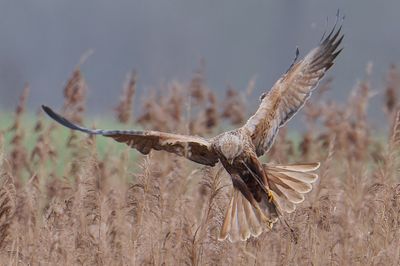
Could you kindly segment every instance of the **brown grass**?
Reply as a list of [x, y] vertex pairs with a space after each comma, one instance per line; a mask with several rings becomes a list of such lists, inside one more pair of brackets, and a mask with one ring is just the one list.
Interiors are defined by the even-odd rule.
[[[281, 222], [270, 232], [243, 243], [218, 242], [217, 237], [231, 187], [229, 177], [220, 166], [213, 168], [197, 165], [177, 156], [158, 152], [143, 156], [126, 148], [121, 153], [112, 148], [119, 144], [109, 141], [105, 153], [100, 153], [94, 138], [81, 134], [73, 134], [60, 149], [55, 148], [56, 126], [40, 115], [33, 129], [21, 124], [29, 89], [24, 90], [16, 111], [14, 125], [3, 129], [0, 139], [0, 261], [2, 265], [220, 265], [400, 265], [400, 180], [399, 176], [400, 112], [396, 96], [400, 88], [399, 71], [393, 66], [389, 71], [382, 94], [386, 97], [383, 106], [389, 122], [386, 129], [389, 134], [383, 141], [376, 137], [383, 132], [373, 132], [366, 113], [372, 92], [379, 89], [371, 88], [368, 72], [365, 79], [355, 86], [346, 105], [325, 101], [324, 92], [331, 88], [331, 80], [327, 79], [301, 113], [307, 125], [299, 142], [288, 136], [288, 129], [282, 129], [273, 149], [263, 160], [287, 162], [321, 161], [320, 178], [313, 191], [294, 213], [284, 218], [293, 231]], [[256, 105], [245, 100], [254, 88], [254, 78], [250, 80], [247, 90], [228, 88], [225, 99], [220, 102], [205, 81], [204, 72], [201, 68], [187, 85], [173, 81], [161, 91], [155, 91], [146, 96], [139, 116], [132, 116], [132, 110], [136, 87], [136, 75], [131, 76], [116, 111], [116, 116], [121, 123], [133, 122], [132, 127], [137, 129], [139, 122], [144, 128], [209, 136], [243, 123], [248, 116], [246, 105]], [[64, 89], [65, 101], [63, 112], [78, 123], [84, 119], [86, 83], [78, 66]], [[31, 150], [23, 144], [26, 134], [35, 134], [37, 141]], [[11, 134], [11, 143], [4, 143], [3, 134]], [[65, 167], [60, 175], [56, 170], [57, 163]]]

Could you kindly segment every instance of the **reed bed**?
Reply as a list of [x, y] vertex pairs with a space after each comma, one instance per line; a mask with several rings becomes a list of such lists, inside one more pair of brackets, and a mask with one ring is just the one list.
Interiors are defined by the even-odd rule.
[[[390, 66], [382, 88], [372, 88], [369, 81], [370, 67], [363, 80], [353, 87], [346, 103], [331, 102], [324, 94], [331, 89], [331, 79], [326, 79], [296, 119], [304, 119], [306, 127], [297, 132], [299, 139], [293, 139], [286, 128], [281, 130], [273, 148], [262, 160], [287, 163], [294, 162], [321, 161], [320, 178], [312, 191], [294, 213], [285, 217], [289, 227], [281, 222], [270, 232], [245, 242], [233, 243], [217, 241], [217, 237], [231, 189], [230, 179], [221, 167], [202, 167], [180, 157], [160, 152], [144, 156], [117, 143], [106, 141], [102, 145], [93, 137], [71, 132], [52, 123], [39, 112], [34, 124], [26, 125], [23, 121], [26, 103], [29, 99], [29, 85], [25, 87], [15, 110], [13, 124], [0, 127], [0, 265], [400, 265], [400, 179], [399, 175], [400, 127], [400, 110], [398, 100], [400, 85], [400, 73], [396, 66]], [[130, 74], [115, 104], [115, 119], [121, 127], [142, 128], [206, 136], [212, 136], [224, 130], [242, 125], [256, 104], [249, 96], [254, 93], [255, 79], [250, 79], [248, 87], [240, 89], [229, 86], [221, 100], [207, 84], [203, 69], [195, 72], [190, 82], [185, 83], [174, 81], [140, 99], [136, 97], [138, 74]], [[64, 104], [61, 111], [76, 123], [85, 121], [87, 84], [78, 65], [64, 87]], [[387, 119], [387, 128], [379, 132], [374, 131], [367, 115], [368, 104], [375, 91], [384, 95], [382, 109]], [[26, 145], [27, 135], [36, 138], [32, 145]]]

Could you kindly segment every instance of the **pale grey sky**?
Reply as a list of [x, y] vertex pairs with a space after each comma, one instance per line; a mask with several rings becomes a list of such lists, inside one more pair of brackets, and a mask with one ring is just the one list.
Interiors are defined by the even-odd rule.
[[[90, 112], [104, 111], [109, 112], [115, 106], [127, 72], [135, 68], [140, 76], [139, 85], [142, 94], [145, 89], [173, 79], [186, 81], [197, 67], [201, 58], [205, 59], [207, 80], [210, 87], [220, 91], [225, 89], [227, 82], [238, 88], [244, 88], [251, 77], [257, 74], [256, 95], [269, 88], [291, 63], [297, 45], [300, 49], [300, 57], [317, 45], [326, 26], [326, 16], [332, 26], [338, 7], [346, 16], [344, 23], [344, 50], [329, 75], [335, 77], [333, 98], [343, 102], [357, 80], [363, 77], [366, 64], [371, 60], [374, 64], [374, 85], [382, 85], [383, 74], [391, 63], [400, 63], [400, 0], [390, 0], [335, 1], [329, 0], [281, 0], [277, 1], [207, 0], [198, 1], [178, 0], [144, 0], [140, 1], [126, 0], [0, 0], [0, 109], [13, 108], [25, 81], [31, 84], [30, 109], [35, 110], [42, 102], [57, 107], [62, 105], [62, 88], [81, 55], [90, 48], [95, 51], [82, 68], [90, 89], [88, 99]], [[379, 101], [371, 108], [379, 108]]]

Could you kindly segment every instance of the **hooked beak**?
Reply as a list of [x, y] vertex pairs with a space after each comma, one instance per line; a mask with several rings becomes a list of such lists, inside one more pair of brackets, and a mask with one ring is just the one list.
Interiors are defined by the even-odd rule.
[[228, 161], [230, 165], [232, 165], [234, 160], [234, 158], [230, 159]]

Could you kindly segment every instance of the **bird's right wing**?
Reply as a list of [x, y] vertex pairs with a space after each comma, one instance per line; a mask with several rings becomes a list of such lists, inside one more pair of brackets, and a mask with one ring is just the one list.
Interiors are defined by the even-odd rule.
[[218, 158], [209, 141], [200, 137], [174, 134], [156, 131], [112, 130], [102, 130], [98, 129], [94, 130], [82, 127], [75, 124], [60, 115], [56, 113], [50, 108], [46, 106], [42, 106], [43, 110], [53, 119], [62, 125], [71, 129], [81, 131], [93, 135], [101, 135], [106, 137], [110, 137], [119, 142], [125, 143], [129, 146], [136, 149], [143, 154], [147, 154], [152, 150], [165, 151], [185, 157], [195, 162], [206, 165], [213, 166], [218, 162]]

